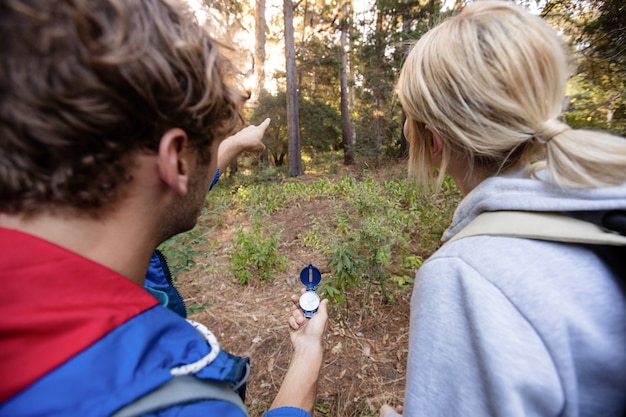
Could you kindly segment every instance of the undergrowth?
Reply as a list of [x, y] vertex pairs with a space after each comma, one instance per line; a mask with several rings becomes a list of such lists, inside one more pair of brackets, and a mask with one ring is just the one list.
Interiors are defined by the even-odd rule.
[[[228, 256], [231, 262], [230, 269], [240, 284], [248, 284], [254, 279], [263, 281], [272, 279], [274, 270], [284, 270], [286, 260], [285, 256], [277, 252], [277, 248], [280, 237], [280, 232], [270, 230], [257, 218], [251, 227], [238, 229], [233, 235], [232, 246]], [[268, 230], [270, 233], [263, 233]]]
[[[283, 269], [286, 257], [277, 250], [282, 232], [267, 222], [269, 216], [277, 216], [288, 207], [304, 205], [315, 199], [328, 201], [334, 208], [317, 218], [312, 229], [306, 232], [299, 244], [314, 248], [324, 255], [326, 262], [325, 269], [331, 272], [324, 279], [320, 289], [328, 298], [341, 304], [346, 289], [361, 287], [379, 289], [387, 301], [393, 301], [395, 291], [412, 282], [415, 272], [425, 258], [437, 249], [441, 235], [449, 223], [454, 209], [460, 197], [452, 181], [447, 179], [442, 190], [436, 195], [424, 192], [415, 181], [408, 179], [404, 167], [395, 165], [386, 172], [373, 172], [366, 169], [354, 170], [345, 175], [324, 175], [324, 168], [329, 172], [337, 171], [337, 161], [326, 159], [326, 167], [316, 167], [317, 176], [312, 180], [286, 179], [274, 169], [270, 173], [257, 175], [241, 173], [222, 180], [220, 185], [213, 190], [207, 199], [207, 216], [211, 216], [211, 224], [218, 224], [223, 210], [233, 210], [248, 215], [253, 221], [252, 225], [242, 226], [233, 235], [229, 253], [230, 269], [240, 284], [248, 284], [255, 280], [273, 280], [273, 272]], [[186, 257], [186, 253], [178, 249], [181, 257]]]
[[196, 266], [195, 258], [201, 254], [195, 249], [199, 245], [205, 243], [202, 233], [201, 227], [197, 226], [188, 232], [179, 234], [162, 243], [158, 248], [162, 252], [166, 259], [171, 272], [172, 276], [175, 281], [180, 272], [188, 272]]

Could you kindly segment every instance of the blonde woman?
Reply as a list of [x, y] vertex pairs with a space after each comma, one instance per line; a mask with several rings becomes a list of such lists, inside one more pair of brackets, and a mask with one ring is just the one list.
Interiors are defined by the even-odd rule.
[[[624, 290], [626, 272], [621, 248], [560, 243], [502, 236], [471, 236], [446, 244], [419, 269], [412, 299], [411, 323], [406, 396], [403, 407], [382, 406], [380, 415], [390, 417], [401, 411], [406, 416], [622, 416], [626, 410], [626, 302]], [[440, 185], [446, 173], [453, 178], [464, 196], [442, 241], [447, 242], [482, 212], [508, 210], [535, 212], [556, 212], [601, 224], [607, 213], [626, 209], [626, 139], [605, 133], [573, 129], [559, 119], [568, 73], [568, 54], [558, 35], [539, 17], [506, 2], [482, 2], [471, 3], [463, 12], [432, 29], [415, 44], [407, 58], [398, 83], [399, 96], [407, 118], [404, 130], [410, 142], [410, 171], [426, 184]]]

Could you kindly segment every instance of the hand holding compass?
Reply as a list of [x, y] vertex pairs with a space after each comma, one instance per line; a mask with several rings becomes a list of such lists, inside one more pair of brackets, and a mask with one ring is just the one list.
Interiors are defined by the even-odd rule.
[[286, 375], [277, 396], [272, 404], [272, 408], [287, 406], [300, 408], [312, 412], [315, 404], [317, 384], [323, 362], [324, 340], [328, 319], [328, 300], [320, 300], [315, 290], [321, 279], [321, 273], [314, 265], [309, 265], [302, 270], [300, 277], [301, 281], [305, 286], [300, 296], [293, 294], [290, 298], [296, 307], [292, 312], [288, 320], [290, 337], [293, 348], [293, 355]]

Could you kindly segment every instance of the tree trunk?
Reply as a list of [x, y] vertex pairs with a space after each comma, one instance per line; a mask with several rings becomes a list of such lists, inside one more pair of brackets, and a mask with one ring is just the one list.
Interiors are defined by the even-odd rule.
[[[265, 87], [265, 66], [266, 20], [265, 14], [266, 4], [266, 0], [256, 0], [255, 9], [255, 67], [254, 67], [256, 83], [253, 98], [257, 103], [261, 101], [266, 92]], [[260, 171], [269, 167], [269, 153], [265, 136], [263, 142], [266, 146], [264, 150], [258, 155], [258, 170]]]
[[[402, 39], [404, 46], [402, 49], [402, 62], [404, 62], [410, 50], [410, 46], [408, 34], [410, 30], [410, 24], [411, 22], [409, 5], [411, 1], [407, 0], [403, 0], [404, 4], [402, 11]], [[409, 147], [408, 140], [404, 134], [404, 126], [407, 119], [405, 112], [402, 109], [402, 122], [400, 132], [400, 140], [398, 152], [398, 156], [403, 159], [408, 158]]]
[[375, 151], [375, 167], [380, 169], [381, 163], [382, 149], [383, 129], [382, 122], [383, 124], [382, 111], [382, 99], [379, 95], [376, 99], [376, 111], [375, 109], [376, 114], [374, 120]]
[[287, 172], [287, 177], [296, 177], [303, 175], [300, 140], [299, 117], [298, 96], [294, 35], [293, 18], [293, 5], [292, 0], [283, 0], [285, 36], [286, 73], [287, 89], [288, 146], [289, 164], [289, 168]]
[[[349, 44], [349, 61], [348, 70], [349, 80], [355, 80], [355, 62], [355, 45], [353, 33], [353, 27], [351, 24], [349, 27], [349, 34], [348, 38]], [[355, 91], [354, 82], [348, 85], [349, 109], [355, 109]], [[353, 149], [356, 154], [356, 136], [355, 129], [353, 129], [351, 142], [353, 145]], [[354, 10], [351, 3], [351, 17], [354, 18]]]
[[260, 100], [265, 92], [265, 60], [266, 56], [265, 52], [266, 36], [266, 28], [265, 7], [266, 0], [256, 0], [255, 13], [255, 77], [256, 81], [255, 90], [255, 101]]
[[[380, 168], [381, 164], [383, 133], [384, 102], [385, 102], [380, 85], [378, 85], [374, 88], [375, 106], [374, 125], [375, 147], [375, 164], [376, 168]], [[384, 49], [383, 40], [380, 38], [384, 35], [383, 10], [380, 1], [377, 1], [376, 35], [375, 42], [375, 63], [377, 60], [380, 64], [375, 66], [374, 71], [376, 75], [375, 79], [382, 79], [382, 64]]]
[[354, 145], [352, 129], [352, 124], [349, 106], [349, 97], [347, 73], [348, 71], [347, 48], [347, 34], [349, 26], [349, 12], [350, 8], [347, 1], [343, 7], [343, 18], [341, 24], [340, 49], [341, 60], [340, 101], [342, 124], [342, 140], [344, 151], [344, 165], [353, 165], [355, 161], [354, 158]]

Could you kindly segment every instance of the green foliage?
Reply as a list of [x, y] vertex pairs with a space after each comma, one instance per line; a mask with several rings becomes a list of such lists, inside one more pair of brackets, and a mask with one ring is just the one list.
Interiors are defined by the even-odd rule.
[[[340, 238], [330, 253], [330, 264], [336, 268], [334, 279], [338, 281], [339, 288], [343, 289], [348, 285], [355, 286], [359, 282], [380, 284], [383, 290], [390, 273], [392, 253], [407, 246], [403, 234], [398, 230], [391, 230], [395, 221], [392, 217], [395, 213], [394, 206], [399, 202], [390, 200], [386, 194], [379, 188], [375, 182], [369, 178], [364, 181], [356, 184], [351, 197], [352, 207], [347, 210], [350, 215], [339, 216], [335, 232]], [[350, 219], [350, 224], [346, 224], [346, 219]]]
[[299, 205], [305, 203], [315, 197], [321, 195], [325, 194], [330, 183], [327, 179], [322, 179], [310, 184], [305, 184], [297, 180], [286, 180], [280, 183], [280, 186], [274, 183], [248, 183], [244, 185], [234, 185], [232, 200], [235, 205], [255, 216], [266, 216], [271, 215], [290, 205]]
[[[299, 50], [298, 63], [298, 71], [301, 78], [299, 91], [303, 97], [310, 99], [324, 100], [324, 98], [336, 97], [340, 87], [339, 82], [339, 76], [340, 66], [338, 45], [335, 45], [333, 40], [328, 38], [334, 34], [328, 31], [322, 39], [312, 38], [303, 43]], [[328, 104], [336, 107], [339, 103], [327, 100]]]
[[[304, 2], [294, 2], [295, 8], [295, 14], [303, 17], [294, 21], [296, 28], [298, 94], [307, 101], [323, 103], [332, 108], [334, 112], [339, 112], [340, 70], [340, 54], [337, 40], [338, 24], [338, 5], [334, 2], [330, 2], [323, 0], [311, 0]], [[304, 126], [301, 112], [300, 117]], [[314, 139], [319, 140], [319, 136]]]
[[393, 0], [375, 0], [373, 11], [357, 17], [355, 30], [360, 31], [355, 47], [355, 57], [360, 64], [359, 75], [362, 87], [355, 90], [355, 131], [357, 139], [357, 153], [366, 158], [379, 158], [386, 154], [399, 155], [403, 139], [402, 132], [402, 113], [399, 103], [395, 97], [395, 87], [402, 64], [411, 42], [418, 39], [440, 18], [441, 1], [422, 2], [415, 0], [400, 2]]
[[208, 308], [209, 308], [217, 304], [217, 300], [214, 300], [210, 302], [205, 302], [201, 304], [196, 303], [188, 305], [187, 305], [186, 309], [188, 314], [191, 315], [203, 312]]
[[405, 268], [410, 269], [414, 269], [416, 270], [422, 265], [423, 261], [421, 257], [413, 255], [410, 255], [404, 259], [403, 266]]
[[[340, 115], [336, 109], [322, 101], [317, 99], [300, 97], [299, 106], [299, 113], [302, 147], [310, 147], [318, 151], [326, 151], [337, 148], [340, 143], [341, 133], [340, 129], [341, 123]], [[270, 117], [272, 121], [265, 134], [267, 148], [275, 166], [285, 165], [288, 152], [287, 136], [286, 95], [283, 91], [275, 95], [268, 94], [263, 97], [252, 111], [251, 119], [254, 124]]]
[[404, 260], [402, 264], [403, 269], [411, 272], [411, 275], [396, 275], [392, 277], [392, 281], [399, 287], [403, 287], [408, 284], [414, 284], [414, 272], [422, 265], [423, 261], [421, 257], [416, 255], [408, 255]]
[[278, 187], [261, 184], [252, 186], [237, 186], [233, 199], [238, 204], [244, 207], [254, 215], [258, 215], [265, 216], [270, 215], [282, 208], [286, 202], [284, 192]]
[[360, 183], [352, 200], [357, 214], [354, 218], [357, 224], [352, 224], [345, 236], [356, 243], [356, 252], [364, 257], [362, 276], [370, 284], [378, 284], [387, 300], [391, 301], [393, 297], [388, 288], [391, 282], [403, 284], [410, 281], [404, 277], [401, 283], [392, 277], [414, 276], [415, 265], [423, 253], [427, 255], [439, 246], [439, 237], [449, 223], [456, 202], [459, 196], [455, 188], [444, 189], [439, 196], [425, 195], [415, 182], [407, 179], [392, 179], [379, 183], [369, 179]]
[[332, 404], [326, 403], [317, 402], [315, 405], [315, 411], [324, 415], [330, 415], [331, 405]]
[[302, 143], [303, 146], [310, 146], [319, 151], [325, 151], [337, 149], [340, 143], [341, 131], [341, 120], [340, 115], [337, 110], [321, 101], [314, 99], [310, 100], [301, 100], [300, 105], [300, 120]]
[[583, 2], [571, 0], [553, 0], [547, 2], [542, 12], [547, 21], [560, 31], [572, 45], [572, 50], [576, 51], [576, 71], [570, 83], [568, 97], [563, 116], [566, 122], [576, 128], [597, 129], [607, 130], [618, 135], [626, 136], [626, 39], [623, 35], [626, 28], [626, 6], [622, 0], [588, 0]]
[[233, 234], [233, 244], [229, 253], [229, 257], [231, 262], [230, 268], [232, 273], [240, 284], [249, 284], [252, 280], [257, 279], [263, 281], [273, 279], [273, 270], [283, 270], [286, 261], [285, 257], [277, 253], [277, 245], [280, 238], [280, 233], [275, 233], [265, 237], [263, 231], [265, 228], [260, 221], [256, 221], [250, 229], [240, 229]]
[[612, 81], [605, 77], [590, 80], [581, 75], [572, 78], [571, 84], [573, 92], [569, 97], [566, 109], [563, 114], [564, 121], [575, 128], [607, 130], [615, 134], [626, 136], [626, 97], [620, 93], [618, 89], [611, 87]]
[[332, 281], [325, 282], [325, 286], [320, 288], [328, 298], [343, 302], [342, 295], [348, 287], [358, 287], [360, 276], [363, 270], [363, 260], [348, 244], [340, 246], [334, 247], [330, 253], [330, 259], [328, 262], [332, 272]]
[[594, 13], [593, 18], [586, 22], [583, 28], [582, 34], [582, 38], [588, 42], [589, 46], [586, 53], [596, 61], [604, 61], [609, 65], [613, 65], [617, 71], [622, 73], [626, 71], [626, 38], [624, 34], [626, 31], [626, 6], [623, 0], [596, 0], [587, 2], [593, 4]]
[[268, 117], [271, 118], [271, 123], [265, 132], [264, 139], [266, 142], [266, 146], [275, 166], [281, 166], [285, 164], [288, 151], [287, 142], [287, 130], [286, 93], [283, 91], [275, 95], [268, 94], [263, 96], [252, 111], [251, 119], [251, 123], [259, 123]]
[[180, 272], [188, 272], [196, 266], [194, 258], [201, 254], [194, 248], [206, 242], [202, 236], [202, 232], [200, 227], [196, 227], [190, 231], [175, 236], [162, 243], [158, 248], [164, 255], [167, 260], [173, 279], [175, 279]]
[[[451, 178], [446, 178], [439, 195], [425, 194], [415, 181], [405, 178], [404, 170], [399, 177], [390, 173], [390, 179], [380, 180], [364, 172], [356, 176], [329, 177], [323, 176], [311, 181], [304, 182], [294, 179], [285, 180], [277, 184], [273, 182], [254, 182], [248, 179], [245, 185], [234, 185], [230, 203], [231, 209], [243, 211], [253, 218], [275, 216], [286, 208], [306, 205], [313, 201], [326, 201], [326, 208], [307, 230], [303, 230], [298, 243], [304, 247], [317, 249], [326, 259], [326, 267], [330, 272], [321, 283], [319, 290], [328, 298], [341, 304], [345, 301], [345, 292], [352, 288], [379, 288], [385, 298], [392, 302], [396, 291], [403, 291], [412, 280], [423, 259], [431, 254], [440, 245], [439, 238], [449, 223], [460, 196]], [[280, 266], [277, 244], [280, 240], [280, 234], [256, 220], [253, 225], [234, 234], [231, 255], [231, 269], [240, 282], [247, 283], [255, 279], [266, 279], [273, 268], [273, 262]]]
[[[395, 179], [379, 182], [369, 177], [357, 182], [353, 177], [343, 177], [334, 182], [324, 181], [326, 193], [338, 196], [345, 205], [336, 208], [332, 226], [325, 229], [322, 225], [317, 225], [304, 237], [304, 244], [318, 247], [326, 256], [331, 275], [321, 288], [327, 297], [342, 304], [343, 300], [342, 294], [350, 287], [378, 285], [389, 302], [394, 297], [387, 288], [402, 286], [412, 281], [415, 271], [421, 264], [422, 254], [432, 252], [439, 244], [439, 237], [449, 223], [454, 207], [459, 195], [455, 188], [445, 187], [440, 196], [436, 197], [424, 195], [416, 183], [407, 179]], [[316, 188], [313, 182], [310, 187]], [[420, 249], [419, 254], [414, 251]]]

